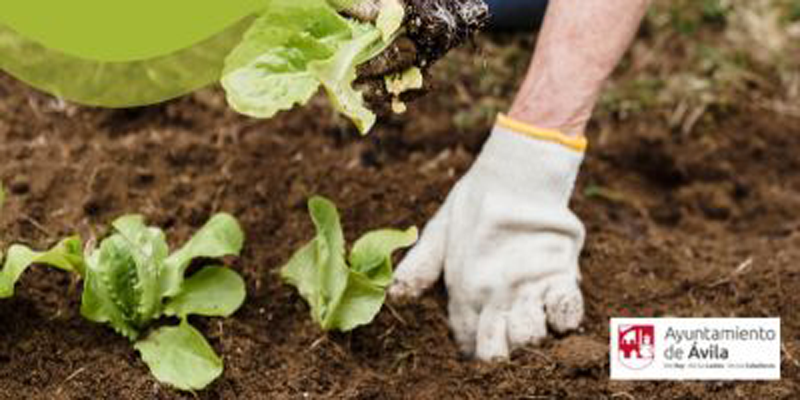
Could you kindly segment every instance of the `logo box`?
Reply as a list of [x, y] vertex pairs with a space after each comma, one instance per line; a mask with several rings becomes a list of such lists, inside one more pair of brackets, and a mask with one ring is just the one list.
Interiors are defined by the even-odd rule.
[[780, 380], [781, 335], [780, 337], [780, 318], [612, 318], [610, 324], [610, 353], [611, 379], [623, 380]]

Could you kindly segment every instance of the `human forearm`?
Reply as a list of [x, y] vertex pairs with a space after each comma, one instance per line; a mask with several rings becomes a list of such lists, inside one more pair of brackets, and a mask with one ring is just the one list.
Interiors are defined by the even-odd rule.
[[648, 0], [552, 0], [539, 36], [535, 54], [526, 78], [512, 106], [510, 116], [515, 119], [541, 128], [552, 129], [571, 136], [582, 136], [604, 83], [615, 67], [630, 44], [647, 9]]

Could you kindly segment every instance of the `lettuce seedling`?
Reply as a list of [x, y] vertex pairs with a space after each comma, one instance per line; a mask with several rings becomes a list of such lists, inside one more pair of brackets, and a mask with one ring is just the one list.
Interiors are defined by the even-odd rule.
[[357, 0], [295, 0], [270, 3], [244, 36], [243, 40], [232, 52], [226, 60], [221, 83], [227, 93], [228, 101], [232, 108], [243, 114], [258, 118], [270, 118], [280, 111], [290, 109], [298, 104], [306, 104], [322, 86], [337, 110], [351, 119], [362, 133], [367, 133], [377, 120], [374, 113], [367, 108], [362, 94], [353, 87], [357, 74], [357, 66], [379, 55], [398, 36], [405, 14], [403, 6], [395, 0], [383, 0], [376, 23], [361, 22], [341, 16], [336, 9], [351, 7]]
[[281, 275], [286, 282], [295, 287], [308, 304], [313, 318], [323, 330], [337, 330], [345, 332], [369, 323], [375, 318], [385, 301], [386, 289], [392, 282], [393, 272], [391, 255], [396, 250], [410, 246], [416, 242], [418, 235], [415, 227], [402, 231], [387, 229], [370, 232], [363, 236], [354, 244], [346, 261], [345, 256], [345, 243], [337, 209], [331, 201], [321, 197], [313, 197], [307, 205], [317, 232], [316, 237], [296, 252], [287, 264], [282, 268]]
[[[81, 240], [75, 236], [62, 241], [49, 251], [43, 252], [36, 252], [23, 245], [13, 245], [9, 248], [8, 253], [0, 273], [0, 299], [13, 297], [16, 283], [27, 269], [34, 264], [46, 265], [72, 272], [77, 272], [82, 269]], [[0, 211], [4, 203], [5, 195], [2, 184], [0, 184]], [[0, 261], [4, 260], [3, 255], [0, 251]]]
[[2, 271], [0, 271], [0, 299], [13, 296], [16, 283], [24, 272], [32, 265], [46, 265], [70, 272], [78, 272], [82, 267], [81, 241], [77, 236], [63, 240], [51, 249], [45, 252], [36, 252], [25, 246], [16, 244], [9, 248]]
[[[242, 305], [245, 297], [245, 285], [243, 279], [233, 270], [216, 266], [204, 268], [187, 278], [183, 276], [194, 258], [210, 259], [239, 254], [243, 245], [244, 235], [237, 221], [227, 214], [217, 214], [181, 248], [171, 255], [163, 232], [159, 228], [145, 226], [143, 217], [137, 215], [125, 216], [113, 222], [114, 233], [100, 243], [99, 249], [88, 251], [84, 275], [84, 287], [81, 311], [83, 316], [94, 322], [106, 323], [133, 342], [151, 371], [158, 380], [182, 390], [202, 389], [222, 374], [223, 364], [206, 340], [188, 321], [188, 315], [217, 316], [228, 317]], [[181, 320], [180, 325], [157, 328], [142, 339], [144, 333], [162, 316], [174, 316]]]

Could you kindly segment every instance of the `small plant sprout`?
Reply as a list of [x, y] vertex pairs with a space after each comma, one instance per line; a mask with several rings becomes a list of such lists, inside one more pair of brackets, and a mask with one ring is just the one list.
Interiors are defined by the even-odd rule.
[[[223, 363], [202, 335], [188, 321], [188, 315], [229, 317], [243, 304], [246, 295], [244, 280], [233, 270], [217, 266], [206, 267], [185, 279], [185, 274], [193, 259], [212, 259], [239, 254], [243, 245], [244, 235], [237, 221], [227, 214], [217, 214], [179, 250], [170, 254], [164, 233], [158, 228], [145, 226], [143, 217], [137, 215], [125, 216], [113, 222], [115, 233], [101, 241], [98, 249], [89, 251], [86, 258], [84, 287], [81, 312], [83, 316], [94, 322], [106, 323], [133, 342], [153, 374], [160, 381], [186, 391], [202, 389], [220, 376], [223, 370]], [[181, 321], [179, 325], [156, 328], [146, 336], [148, 329], [162, 316], [178, 317]]]
[[[25, 271], [31, 266], [35, 264], [47, 265], [71, 272], [78, 272], [82, 267], [81, 242], [79, 238], [73, 237], [62, 241], [52, 249], [46, 252], [36, 252], [23, 245], [12, 245], [9, 249], [3, 267], [0, 271], [0, 299], [13, 297], [15, 289], [15, 285]], [[2, 209], [5, 198], [5, 194], [2, 184], [0, 184], [0, 211]], [[3, 255], [0, 251], [0, 261], [4, 260]]]
[[32, 265], [46, 265], [70, 272], [78, 272], [82, 267], [81, 240], [75, 236], [62, 241], [50, 250], [45, 252], [36, 252], [25, 246], [16, 244], [9, 248], [2, 271], [0, 271], [0, 299], [13, 297], [15, 289], [15, 285], [25, 271]]
[[355, 242], [347, 260], [345, 256], [345, 243], [337, 209], [331, 201], [321, 197], [313, 197], [307, 205], [317, 232], [316, 237], [296, 252], [287, 264], [282, 268], [281, 275], [286, 282], [295, 287], [308, 304], [313, 318], [324, 331], [337, 330], [345, 332], [369, 323], [375, 318], [385, 301], [386, 289], [392, 282], [393, 270], [391, 255], [396, 250], [410, 246], [416, 242], [418, 236], [417, 229], [413, 227], [404, 231], [385, 229], [367, 233]]

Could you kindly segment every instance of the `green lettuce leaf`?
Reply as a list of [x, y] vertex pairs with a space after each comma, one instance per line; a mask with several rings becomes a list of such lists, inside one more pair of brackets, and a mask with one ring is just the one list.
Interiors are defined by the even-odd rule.
[[[121, 282], [127, 274], [114, 273], [127, 271], [121, 268], [111, 271], [107, 271], [100, 265], [109, 265], [109, 263], [130, 265], [130, 270], [134, 269], [132, 257], [128, 256], [118, 249], [119, 244], [111, 244], [117, 239], [106, 239], [100, 250], [94, 252], [86, 260], [87, 267], [84, 281], [81, 305], [81, 315], [88, 320], [98, 323], [107, 323], [118, 333], [130, 340], [135, 340], [139, 335], [139, 329], [130, 319], [128, 313], [131, 307], [127, 305], [133, 302], [131, 290]], [[101, 253], [103, 254], [101, 263]]]
[[362, 133], [368, 132], [375, 123], [375, 114], [365, 106], [362, 94], [353, 88], [357, 66], [376, 56], [390, 44], [396, 34], [384, 35], [395, 28], [396, 9], [382, 20], [383, 30], [370, 23], [363, 23], [346, 19], [338, 14], [336, 8], [324, 0], [295, 0], [291, 2], [273, 2], [245, 35], [243, 41], [227, 58], [222, 81], [230, 105], [238, 112], [258, 118], [270, 118], [278, 112], [307, 103], [320, 87], [324, 88], [336, 109], [350, 118]]
[[[194, 258], [216, 258], [239, 254], [243, 245], [244, 235], [237, 221], [229, 214], [216, 214], [181, 249], [170, 255], [164, 232], [157, 228], [145, 226], [143, 217], [136, 215], [123, 216], [113, 223], [116, 233], [102, 241], [99, 248], [88, 256], [81, 310], [83, 316], [92, 321], [109, 324], [118, 332], [134, 341], [143, 329], [164, 313], [164, 300], [169, 297], [181, 298], [180, 302], [174, 303], [171, 311], [184, 315], [199, 311], [205, 315], [229, 315], [243, 303], [244, 285], [237, 273], [229, 269], [222, 273], [215, 269], [201, 271], [187, 286], [184, 277], [186, 269]], [[216, 296], [208, 302], [219, 300], [219, 304], [205, 305], [220, 307], [217, 313], [195, 304], [193, 310], [192, 300], [210, 291]], [[213, 286], [202, 280], [208, 276], [221, 277], [220, 286]]]
[[239, 256], [244, 243], [244, 232], [235, 218], [228, 214], [220, 213], [215, 215], [180, 249], [166, 258], [165, 263], [165, 268], [160, 277], [160, 290], [162, 295], [168, 297], [175, 296], [180, 291], [186, 269], [195, 258], [219, 258], [227, 256]]
[[257, 118], [270, 118], [280, 111], [287, 110], [298, 104], [304, 104], [319, 90], [320, 82], [308, 68], [312, 61], [330, 59], [335, 54], [337, 42], [346, 40], [349, 36], [349, 26], [337, 13], [317, 1], [299, 0], [283, 7], [273, 4], [249, 29], [241, 42], [226, 59], [222, 81], [230, 106], [240, 113]]
[[[160, 277], [163, 273], [165, 260], [169, 253], [169, 248], [163, 231], [158, 228], [146, 226], [143, 216], [133, 215], [120, 218], [113, 222], [112, 226], [117, 230], [120, 241], [118, 249], [121, 255], [129, 256], [133, 262], [134, 270], [117, 270], [118, 265], [102, 265], [119, 274], [122, 279], [119, 283], [121, 290], [131, 290], [133, 296], [131, 305], [133, 313], [131, 317], [137, 325], [144, 326], [151, 320], [158, 317], [162, 310], [162, 294], [160, 290]], [[133, 281], [127, 281], [128, 277], [133, 277]]]
[[134, 348], [141, 353], [142, 359], [148, 366], [152, 374], [160, 381], [181, 390], [189, 391], [202, 389], [219, 377], [223, 371], [223, 363], [202, 335], [184, 319], [178, 327], [163, 327], [150, 334], [147, 338], [136, 343]]
[[335, 109], [352, 120], [361, 133], [366, 133], [371, 129], [376, 120], [375, 114], [365, 106], [363, 95], [352, 86], [357, 77], [357, 66], [375, 52], [380, 53], [384, 47], [381, 38], [381, 32], [371, 25], [352, 22], [353, 39], [343, 44], [332, 60], [311, 63], [310, 67], [325, 89]]
[[350, 254], [349, 260], [352, 270], [367, 276], [374, 284], [385, 287], [392, 283], [393, 269], [391, 254], [398, 250], [413, 245], [418, 239], [417, 228], [413, 227], [403, 231], [388, 229], [374, 231], [366, 234], [356, 241]]
[[134, 342], [162, 315], [180, 316], [183, 321], [179, 327], [162, 327], [135, 345], [157, 379], [183, 390], [202, 389], [222, 373], [222, 362], [198, 331], [185, 322], [188, 315], [230, 316], [243, 304], [246, 293], [244, 281], [235, 271], [220, 267], [206, 267], [185, 280], [186, 270], [194, 258], [217, 258], [240, 253], [244, 240], [244, 235], [237, 221], [229, 214], [216, 214], [178, 251], [170, 255], [165, 236], [161, 229], [146, 226], [143, 217], [135, 215], [121, 217], [113, 223], [115, 233], [101, 241], [99, 248], [90, 252], [85, 261], [84, 289], [81, 310], [83, 316], [91, 321], [108, 324], [119, 333]]
[[36, 264], [45, 265], [71, 272], [77, 272], [83, 270], [83, 259], [80, 238], [72, 237], [62, 241], [49, 251], [43, 252], [36, 252], [23, 245], [14, 245], [10, 247], [3, 268], [0, 272], [0, 298], [7, 298], [13, 296], [16, 283], [24, 272], [31, 266]]
[[297, 288], [301, 295], [310, 306], [313, 319], [325, 330], [335, 329], [330, 318], [347, 288], [349, 271], [345, 262], [344, 253], [344, 239], [337, 210], [329, 201], [318, 197], [310, 200], [308, 207], [313, 221], [317, 230], [317, 235], [314, 240], [299, 250], [283, 268], [281, 273], [284, 280]]
[[[30, 266], [38, 264], [53, 267], [70, 272], [74, 272], [83, 275], [85, 271], [85, 264], [82, 252], [82, 242], [78, 236], [64, 239], [51, 249], [45, 252], [38, 252], [22, 245], [12, 245], [8, 252], [7, 257], [0, 273], [0, 299], [14, 296], [15, 286], [22, 275]], [[0, 209], [1, 211], [5, 201], [5, 190], [0, 181]], [[3, 261], [3, 253], [0, 251], [0, 261]]]
[[126, 216], [114, 221], [113, 226], [117, 229], [117, 233], [102, 241], [99, 249], [88, 257], [81, 312], [89, 320], [100, 323], [109, 323], [116, 331], [132, 340], [136, 339], [140, 333], [150, 322], [161, 314], [161, 296], [159, 290], [159, 275], [163, 269], [164, 261], [168, 253], [168, 247], [163, 232], [155, 228], [149, 228], [144, 225], [143, 218], [139, 216]]
[[181, 292], [176, 296], [168, 301], [165, 307], [165, 314], [171, 316], [178, 316], [184, 318], [190, 314], [208, 316], [228, 317], [241, 307], [244, 302], [246, 294], [244, 281], [241, 276], [231, 269], [219, 267], [206, 267], [184, 281]]
[[345, 245], [339, 215], [334, 204], [328, 200], [320, 197], [314, 197], [309, 202], [309, 211], [317, 231], [315, 239], [298, 250], [281, 271], [283, 279], [289, 284], [295, 287], [309, 306], [313, 318], [323, 330], [333, 330], [348, 331], [371, 322], [380, 310], [385, 300], [385, 291], [392, 278], [391, 252], [416, 242], [417, 233], [415, 227], [404, 232], [387, 230], [377, 231], [367, 235], [357, 242], [350, 257], [351, 266], [345, 260]]
[[330, 311], [327, 315], [322, 328], [326, 330], [335, 329], [344, 332], [350, 331], [360, 326], [368, 324], [374, 319], [381, 309], [385, 301], [385, 289], [362, 274], [351, 271], [347, 275], [347, 282], [344, 292], [330, 306]]

